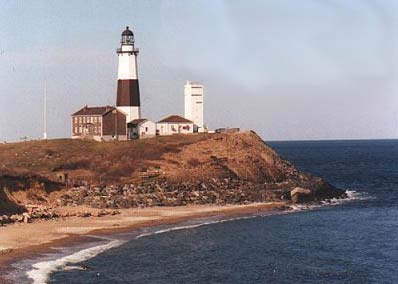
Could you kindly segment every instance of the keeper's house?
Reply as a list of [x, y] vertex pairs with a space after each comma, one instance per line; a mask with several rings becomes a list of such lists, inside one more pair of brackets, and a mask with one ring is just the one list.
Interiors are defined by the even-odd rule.
[[97, 141], [123, 140], [127, 140], [127, 132], [126, 115], [115, 108], [111, 106], [97, 107], [90, 107], [86, 106], [81, 109], [72, 115], [72, 138], [77, 139], [93, 139]]
[[147, 119], [135, 119], [128, 123], [128, 139], [139, 139], [155, 137], [156, 135], [156, 123], [153, 122]]
[[182, 117], [178, 115], [171, 115], [159, 121], [156, 125], [156, 129], [157, 135], [163, 135], [182, 134], [186, 134], [193, 133], [194, 129], [194, 124], [192, 121]]

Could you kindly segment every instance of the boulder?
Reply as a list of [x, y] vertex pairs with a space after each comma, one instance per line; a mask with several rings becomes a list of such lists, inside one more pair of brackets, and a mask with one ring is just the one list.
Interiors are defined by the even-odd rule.
[[297, 187], [290, 192], [292, 202], [295, 203], [309, 202], [312, 198], [312, 191], [308, 189]]
[[91, 217], [92, 215], [92, 213], [87, 211], [82, 211], [84, 212], [79, 212], [77, 213], [77, 217], [88, 218], [86, 217]]
[[31, 218], [30, 214], [26, 213], [21, 214], [23, 215], [23, 222], [26, 223], [30, 222]]
[[[24, 219], [20, 216], [16, 214], [12, 215], [10, 217], [11, 224], [12, 223], [18, 222], [23, 220]], [[22, 218], [21, 220], [19, 219]]]

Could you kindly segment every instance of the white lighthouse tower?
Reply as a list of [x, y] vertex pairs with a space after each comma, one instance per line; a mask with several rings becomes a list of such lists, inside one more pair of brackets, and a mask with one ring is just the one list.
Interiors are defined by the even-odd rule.
[[121, 46], [117, 50], [118, 60], [119, 58], [118, 73], [117, 97], [116, 108], [125, 114], [127, 123], [135, 119], [139, 119], [141, 117], [140, 102], [140, 97], [137, 67], [137, 57], [139, 50], [134, 45], [134, 34], [127, 26], [121, 36]]
[[184, 87], [185, 114], [185, 118], [190, 120], [194, 122], [195, 132], [203, 132], [204, 128], [203, 109], [204, 109], [203, 102], [204, 104], [203, 97], [203, 85], [193, 82], [187, 81]]

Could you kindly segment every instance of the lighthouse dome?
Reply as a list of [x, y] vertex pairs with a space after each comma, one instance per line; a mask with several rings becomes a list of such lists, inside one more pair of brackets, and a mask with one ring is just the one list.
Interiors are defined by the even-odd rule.
[[132, 31], [130, 30], [128, 26], [127, 26], [125, 30], [122, 32], [121, 39], [121, 44], [124, 45], [134, 45], [134, 35]]
[[130, 30], [128, 26], [127, 26], [125, 30], [122, 32], [122, 36], [133, 36], [134, 35], [132, 31]]

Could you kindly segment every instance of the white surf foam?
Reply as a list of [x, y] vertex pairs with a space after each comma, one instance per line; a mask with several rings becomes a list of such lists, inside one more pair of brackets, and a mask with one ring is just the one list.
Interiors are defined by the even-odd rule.
[[173, 227], [165, 229], [158, 230], [153, 232], [145, 233], [139, 235], [135, 238], [137, 239], [148, 236], [153, 235], [165, 233], [173, 231], [190, 229], [204, 226], [219, 223], [228, 222], [242, 219], [246, 219], [255, 217], [257, 216], [243, 216], [245, 217], [240, 217], [227, 219], [223, 219], [211, 221], [195, 224], [180, 226]]
[[325, 200], [323, 201], [319, 204], [310, 204], [312, 205], [302, 204], [292, 205], [290, 206], [291, 210], [290, 212], [316, 209], [321, 207], [328, 206], [334, 206], [343, 204], [348, 202], [371, 199], [369, 198], [372, 198], [362, 192], [360, 192], [353, 190], [346, 190], [345, 192], [347, 196], [346, 198], [333, 198], [329, 200]]
[[347, 198], [345, 199], [352, 200], [363, 200], [372, 199], [372, 197], [363, 192], [359, 192], [354, 190], [346, 190], [346, 192]]
[[29, 278], [33, 280], [33, 284], [43, 284], [47, 282], [48, 278], [51, 273], [65, 268], [69, 264], [78, 263], [89, 259], [94, 257], [99, 254], [114, 247], [120, 246], [124, 242], [119, 240], [113, 240], [105, 244], [89, 248], [82, 250], [70, 255], [59, 258], [60, 259], [39, 262], [32, 265], [33, 269], [27, 272], [26, 273]]
[[329, 201], [330, 206], [331, 205], [337, 205], [353, 201], [365, 200], [372, 199], [372, 197], [368, 195], [368, 194], [364, 192], [360, 192], [353, 190], [346, 190], [345, 192], [347, 196], [348, 197], [340, 199], [334, 198]]

